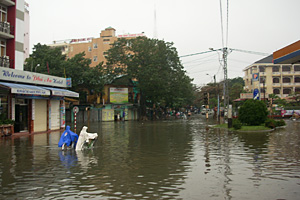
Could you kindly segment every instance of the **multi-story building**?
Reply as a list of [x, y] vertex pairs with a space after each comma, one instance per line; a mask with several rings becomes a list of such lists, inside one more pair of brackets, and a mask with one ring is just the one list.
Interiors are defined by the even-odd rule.
[[85, 57], [91, 59], [91, 63], [90, 67], [94, 67], [100, 63], [103, 62], [105, 65], [106, 61], [106, 60], [105, 56], [113, 43], [119, 38], [132, 38], [140, 36], [145, 36], [144, 33], [136, 34], [128, 34], [120, 35], [116, 36], [116, 31], [113, 27], [109, 27], [104, 30], [101, 31], [100, 36], [99, 38], [93, 38], [93, 37], [77, 39], [71, 39], [60, 41], [54, 41], [54, 43], [49, 45], [51, 47], [57, 47], [61, 48], [63, 54], [67, 56], [67, 58], [71, 58], [75, 56], [76, 54], [80, 53], [85, 52]]
[[24, 0], [4, 0], [0, 2], [0, 43], [1, 47], [0, 56], [0, 66], [15, 69], [23, 70], [24, 56]]
[[[269, 94], [275, 94], [280, 97], [283, 98], [295, 93], [300, 93], [300, 60], [299, 56], [300, 48], [300, 39], [299, 41], [277, 51], [273, 53], [273, 54], [254, 63], [244, 69], [245, 77], [244, 75], [245, 86], [245, 90], [253, 93], [254, 89], [258, 89], [261, 93], [260, 98], [268, 98]], [[257, 82], [256, 79], [254, 76], [257, 76]]]
[[[67, 90], [66, 88], [71, 86], [71, 80], [69, 79], [30, 72], [23, 70], [24, 58], [28, 57], [29, 49], [29, 19], [28, 4], [25, 4], [24, 0], [0, 0], [0, 77], [0, 119], [10, 119], [14, 121], [14, 132], [30, 133], [54, 130], [58, 130], [65, 127], [65, 97], [79, 97], [78, 93]], [[9, 133], [0, 127], [0, 136], [5, 135]]]

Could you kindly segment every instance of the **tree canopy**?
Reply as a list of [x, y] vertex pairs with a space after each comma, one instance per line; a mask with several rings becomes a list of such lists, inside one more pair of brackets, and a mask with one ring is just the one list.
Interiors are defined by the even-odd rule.
[[25, 60], [27, 61], [23, 70], [30, 71], [61, 77], [72, 78], [72, 90], [80, 92], [84, 90], [92, 90], [95, 92], [100, 92], [102, 91], [107, 78], [105, 69], [102, 67], [102, 63], [93, 68], [89, 67], [91, 60], [84, 57], [85, 53], [83, 52], [78, 54], [71, 58], [66, 59], [66, 55], [62, 55], [61, 49], [57, 48], [52, 48], [46, 45], [38, 44], [34, 46], [33, 51], [29, 58]]
[[192, 80], [187, 76], [179, 59], [177, 51], [173, 44], [165, 41], [143, 37], [139, 37], [132, 39], [120, 39], [114, 43], [111, 49], [109, 49], [107, 57], [107, 67], [113, 71], [115, 75], [125, 74], [131, 78], [138, 81], [137, 87], [139, 88], [141, 95], [141, 106], [148, 104], [150, 105], [157, 104], [171, 107], [176, 106], [181, 106], [192, 102], [193, 92], [193, 86], [191, 82]]

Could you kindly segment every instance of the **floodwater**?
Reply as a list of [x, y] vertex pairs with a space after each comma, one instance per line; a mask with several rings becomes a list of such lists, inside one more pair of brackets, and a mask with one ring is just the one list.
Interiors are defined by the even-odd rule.
[[0, 138], [0, 199], [152, 199], [223, 199], [243, 199], [278, 200], [286, 199], [291, 200], [300, 198], [300, 122], [287, 121], [287, 127], [267, 133], [245, 133], [229, 132], [223, 129], [214, 129], [207, 126], [215, 123], [212, 119], [206, 120], [201, 116], [193, 116], [190, 120], [180, 120], [139, 122], [133, 121], [90, 124], [88, 132], [96, 132], [100, 135], [93, 149], [77, 152], [71, 150], [63, 152], [57, 146], [61, 133], [57, 132], [10, 138]]

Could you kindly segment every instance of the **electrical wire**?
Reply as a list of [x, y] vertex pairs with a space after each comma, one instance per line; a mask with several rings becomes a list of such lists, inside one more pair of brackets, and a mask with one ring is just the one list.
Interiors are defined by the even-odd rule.
[[229, 13], [229, 0], [227, 0], [227, 21], [226, 34], [226, 47], [228, 47], [228, 27]]
[[222, 43], [222, 48], [224, 48], [224, 35], [223, 24], [223, 20], [222, 5], [222, 0], [220, 0], [220, 10], [221, 24], [221, 29]]

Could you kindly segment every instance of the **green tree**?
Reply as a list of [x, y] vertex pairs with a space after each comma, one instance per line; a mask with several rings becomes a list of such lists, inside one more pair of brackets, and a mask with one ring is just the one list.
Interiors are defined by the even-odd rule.
[[[26, 60], [24, 68], [25, 71], [29, 71], [57, 76], [63, 76], [64, 72], [64, 68], [63, 67], [66, 61], [66, 56], [62, 54], [60, 49], [58, 48], [50, 48], [49, 46], [38, 43], [37, 45], [34, 45], [32, 54]], [[48, 70], [49, 68], [49, 72], [48, 74]]]
[[145, 116], [146, 105], [151, 106], [154, 104], [158, 104], [168, 106], [183, 106], [184, 104], [188, 104], [192, 102], [193, 92], [193, 86], [191, 83], [192, 80], [187, 76], [180, 61], [175, 47], [170, 43], [155, 39], [151, 39], [144, 37], [139, 37], [130, 40], [124, 39], [120, 39], [113, 44], [112, 48], [108, 51], [107, 62], [108, 67], [116, 75], [124, 74], [129, 76], [130, 78], [138, 81], [137, 87], [139, 88], [141, 95], [141, 100], [140, 100], [142, 111], [142, 116]]
[[78, 54], [73, 57], [68, 59], [64, 56], [59, 48], [52, 48], [46, 45], [38, 44], [34, 46], [33, 51], [29, 58], [26, 59], [26, 63], [24, 69], [27, 71], [33, 71], [39, 73], [52, 75], [54, 76], [70, 78], [72, 79], [72, 87], [71, 89], [80, 93], [84, 91], [90, 93], [91, 91], [98, 93], [102, 91], [106, 82], [110, 76], [107, 76], [107, 71], [103, 67], [102, 63], [92, 68], [88, 66], [90, 66], [91, 60], [84, 57], [85, 53], [83, 52]]
[[262, 101], [250, 99], [248, 100], [246, 100], [239, 110], [239, 120], [243, 123], [249, 125], [259, 125], [263, 123], [264, 123], [267, 118], [268, 113], [267, 108], [264, 102]]

